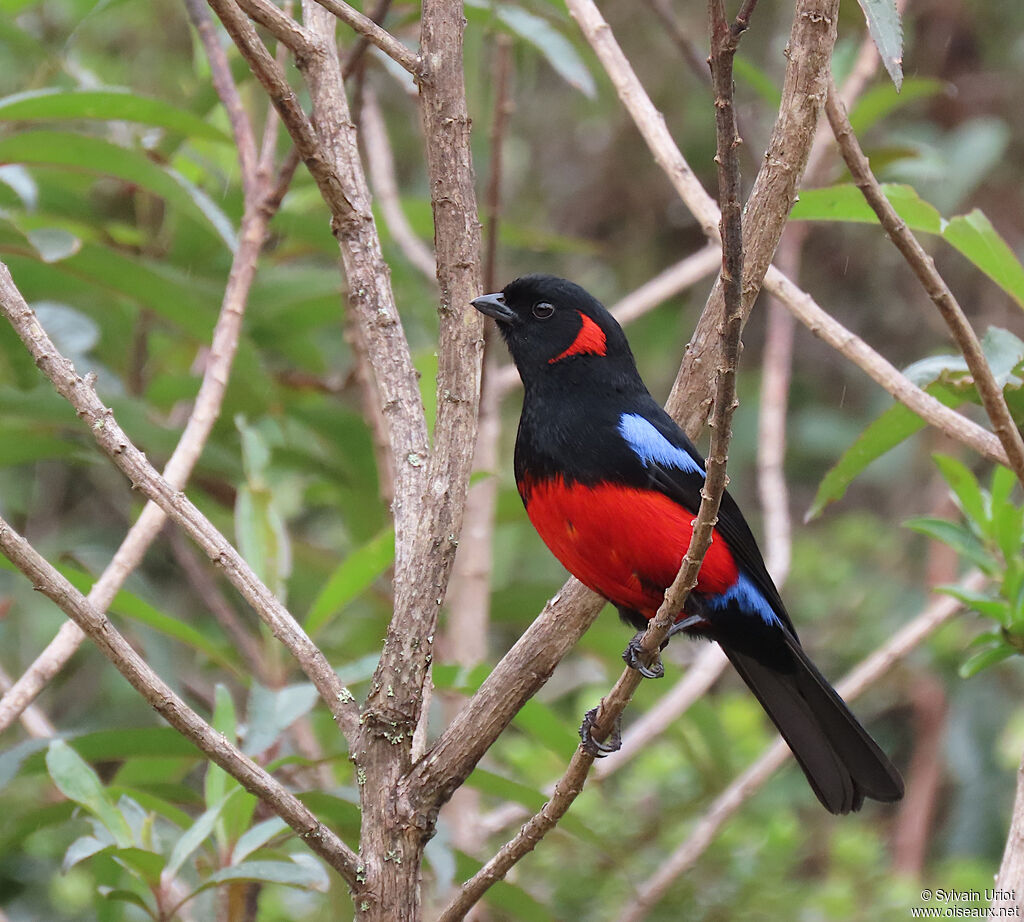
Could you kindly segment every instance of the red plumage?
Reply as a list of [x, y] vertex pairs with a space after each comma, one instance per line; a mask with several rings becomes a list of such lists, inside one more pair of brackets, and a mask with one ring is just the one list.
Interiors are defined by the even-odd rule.
[[[608, 483], [586, 486], [556, 477], [539, 481], [526, 480], [519, 485], [528, 516], [544, 542], [564, 566], [584, 584], [617, 605], [640, 612], [644, 617], [653, 617], [662, 602], [665, 590], [673, 581], [690, 541], [695, 516], [665, 495], [654, 491]], [[714, 596], [729, 589], [737, 580], [738, 568], [723, 539], [716, 532], [699, 574], [697, 591]]]

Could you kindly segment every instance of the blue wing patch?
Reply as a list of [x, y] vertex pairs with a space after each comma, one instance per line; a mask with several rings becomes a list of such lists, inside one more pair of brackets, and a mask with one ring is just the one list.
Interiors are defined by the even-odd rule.
[[743, 611], [756, 612], [767, 625], [777, 625], [781, 623], [780, 619], [762, 593], [744, 573], [740, 572], [737, 581], [726, 591], [717, 595], [705, 597], [706, 604], [713, 608], [725, 608], [731, 603], [736, 603]]
[[631, 449], [639, 458], [646, 467], [653, 462], [694, 474], [703, 479], [705, 475], [704, 471], [691, 455], [682, 448], [672, 444], [653, 424], [639, 414], [622, 414], [619, 421], [618, 430]]

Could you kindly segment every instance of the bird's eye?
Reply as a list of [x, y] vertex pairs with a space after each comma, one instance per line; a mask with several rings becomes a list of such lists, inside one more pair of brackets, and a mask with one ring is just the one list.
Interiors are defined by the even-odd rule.
[[551, 303], [544, 301], [540, 301], [533, 305], [532, 313], [534, 317], [541, 320], [548, 319], [554, 312], [555, 308]]

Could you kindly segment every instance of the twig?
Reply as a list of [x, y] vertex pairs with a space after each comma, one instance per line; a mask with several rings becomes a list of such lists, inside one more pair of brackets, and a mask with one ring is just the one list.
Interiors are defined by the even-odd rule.
[[1019, 916], [1024, 908], [1024, 835], [1024, 758], [1018, 770], [1016, 790], [1010, 826], [999, 870], [996, 876], [994, 896], [991, 903], [991, 918]]
[[130, 645], [104, 614], [99, 611], [0, 517], [0, 549], [32, 582], [34, 588], [46, 595], [86, 633], [129, 682], [164, 719], [249, 791], [257, 796], [296, 831], [312, 850], [326, 861], [351, 885], [355, 885], [359, 860], [355, 853], [273, 777], [247, 757], [185, 704]]
[[416, 78], [420, 76], [421, 65], [419, 56], [371, 19], [341, 0], [315, 0], [323, 7], [395, 61]]
[[[736, 407], [735, 376], [739, 354], [742, 319], [743, 250], [737, 134], [732, 103], [732, 60], [742, 28], [730, 30], [721, 0], [709, 0], [712, 40], [712, 73], [714, 79], [719, 186], [722, 205], [722, 274], [726, 295], [726, 317], [722, 329], [721, 363], [718, 367], [711, 447], [699, 511], [693, 526], [689, 545], [678, 572], [640, 643], [641, 656], [655, 657], [697, 581], [702, 561], [710, 545], [720, 503], [727, 483], [726, 466], [733, 411]], [[542, 837], [558, 823], [580, 792], [596, 756], [580, 744], [548, 803], [467, 882], [441, 915], [438, 922], [459, 922], [489, 887], [505, 876], [510, 868], [536, 846]], [[607, 739], [642, 679], [638, 670], [628, 667], [600, 704], [591, 725], [591, 734], [596, 741]]]
[[886, 198], [856, 138], [834, 83], [830, 81], [826, 105], [826, 113], [842, 154], [856, 184], [875, 213], [887, 235], [901, 253], [938, 309], [965, 359], [983, 405], [1009, 461], [1008, 465], [1024, 485], [1024, 439], [1013, 420], [1002, 391], [993, 374], [971, 325], [952, 292], [935, 268], [934, 262]]
[[348, 734], [353, 734], [358, 721], [357, 708], [324, 656], [280, 602], [253, 572], [236, 550], [189, 500], [158, 473], [118, 425], [111, 411], [102, 404], [90, 382], [78, 376], [72, 363], [58, 351], [15, 286], [6, 266], [0, 263], [0, 309], [28, 349], [40, 369], [88, 426], [99, 446], [136, 487], [157, 504], [200, 545], [210, 558], [223, 567], [227, 577], [281, 642], [288, 648], [318, 690], [338, 724]]
[[[238, 6], [257, 23], [261, 25], [297, 56], [312, 54], [318, 52], [317, 43], [310, 31], [268, 0], [238, 0]], [[209, 4], [223, 21], [217, 6], [213, 2]]]
[[[811, 331], [864, 370], [886, 390], [936, 428], [997, 463], [1007, 464], [1006, 456], [996, 436], [947, 407], [905, 378], [896, 368], [817, 305], [812, 298], [772, 266], [764, 277], [764, 287], [780, 299]], [[694, 176], [624, 55], [592, 0], [566, 0], [570, 10], [615, 85], [620, 98], [647, 143], [655, 159], [710, 239], [717, 240], [718, 209]], [[801, 0], [794, 23], [810, 33], [791, 38], [783, 110], [773, 135], [781, 135], [779, 145], [790, 135], [795, 140], [806, 138], [816, 122], [817, 102], [826, 95], [827, 54], [834, 40], [835, 11], [833, 5]], [[722, 316], [711, 301], [702, 315], [666, 407], [688, 433], [701, 429], [710, 403], [702, 370], [716, 341]], [[772, 216], [754, 220], [749, 204], [745, 219], [760, 236], [761, 246], [748, 239], [747, 260], [765, 250], [764, 242], [772, 227], [781, 231], [780, 217], [788, 214], [802, 155], [772, 144], [766, 157], [773, 169], [763, 183], [760, 176], [749, 201], [762, 200], [760, 211]], [[748, 310], [754, 293], [749, 287], [757, 271], [748, 264], [743, 307]], [[767, 193], [758, 189], [774, 190], [773, 204], [766, 204]], [[792, 53], [807, 45], [814, 53]], [[780, 195], [789, 203], [782, 209], [777, 201]]]
[[[360, 35], [346, 55], [342, 65], [342, 73], [346, 79], [360, 68], [364, 60], [365, 54], [371, 43], [365, 36]], [[382, 25], [391, 6], [392, 0], [379, 0], [368, 16], [376, 25]]]
[[[29, 704], [19, 716], [24, 729], [32, 738], [49, 738], [55, 735], [56, 730], [44, 712], [34, 704]], [[0, 693], [6, 693], [12, 685], [12, 679], [4, 669], [0, 666]]]
[[710, 77], [705, 56], [698, 49], [685, 29], [681, 27], [668, 0], [643, 0], [654, 13], [662, 24], [669, 37], [679, 50], [685, 64], [702, 85], [710, 88]]
[[[782, 738], [776, 738], [775, 742], [744, 772], [730, 783], [715, 799], [684, 841], [659, 866], [657, 871], [635, 891], [616, 922], [639, 922], [664, 895], [675, 880], [692, 867], [714, 839], [718, 831], [792, 754]], [[836, 686], [837, 692], [847, 701], [855, 700], [861, 693], [890, 672], [893, 666], [904, 658], [961, 609], [962, 603], [949, 596], [942, 596], [932, 601], [923, 611], [853, 669]], [[963, 590], [977, 591], [985, 585], [986, 577], [973, 570], [961, 583]]]
[[366, 160], [372, 189], [381, 207], [382, 216], [395, 242], [408, 261], [432, 284], [436, 284], [436, 261], [432, 251], [413, 230], [402, 208], [395, 173], [393, 156], [384, 120], [374, 91], [368, 82], [363, 88], [361, 120], [361, 138], [366, 150]]
[[504, 137], [512, 107], [509, 84], [512, 65], [512, 43], [509, 35], [501, 34], [496, 38], [496, 51], [494, 60], [495, 84], [495, 95], [490, 137], [490, 169], [486, 195], [486, 215], [485, 234], [486, 248], [483, 273], [483, 283], [485, 291], [492, 291], [497, 289], [497, 254], [501, 207], [501, 187], [503, 172], [503, 157]]
[[[253, 132], [231, 77], [226, 57], [203, 12], [190, 1], [189, 8], [210, 61], [216, 89], [229, 116], [239, 154], [245, 204], [239, 237], [197, 397], [181, 437], [164, 470], [164, 477], [175, 490], [183, 488], [199, 458], [220, 412], [237, 346], [243, 315], [268, 225], [278, 207], [292, 175], [283, 170], [277, 188], [270, 195], [258, 176]], [[85, 637], [73, 622], [66, 622], [46, 648], [0, 700], [0, 733], [8, 726], [66, 664]], [[166, 514], [151, 501], [145, 507], [87, 597], [101, 611], [105, 611], [130, 573], [139, 565], [146, 551], [166, 521]]]
[[214, 579], [188, 544], [179, 530], [170, 530], [169, 541], [172, 553], [187, 579], [207, 610], [212, 614], [247, 664], [254, 677], [266, 686], [273, 686], [275, 682], [266, 665], [261, 644], [241, 620], [221, 591]]
[[915, 385], [887, 360], [821, 308], [810, 295], [803, 291], [773, 266], [765, 276], [765, 288], [780, 299], [786, 306], [809, 330], [859, 367], [895, 398], [943, 433], [971, 448], [987, 459], [1008, 466], [1005, 452], [996, 436], [959, 413], [949, 408]]
[[[765, 565], [779, 588], [786, 580], [791, 563], [792, 540], [788, 490], [784, 470], [786, 443], [787, 408], [796, 320], [779, 299], [773, 296], [768, 303], [765, 339], [762, 362], [762, 381], [759, 401], [757, 451], [757, 483], [764, 523]], [[790, 278], [798, 278], [802, 248], [806, 235], [806, 225], [796, 224], [789, 227], [780, 242], [775, 264]]]

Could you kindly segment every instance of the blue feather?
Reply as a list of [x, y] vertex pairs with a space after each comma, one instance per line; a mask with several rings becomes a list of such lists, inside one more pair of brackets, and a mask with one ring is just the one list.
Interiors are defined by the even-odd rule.
[[646, 467], [653, 462], [694, 474], [703, 479], [705, 475], [703, 470], [694, 458], [684, 449], [673, 444], [650, 422], [639, 414], [622, 414], [619, 421], [618, 430], [631, 449]]
[[711, 607], [717, 609], [725, 608], [731, 603], [737, 604], [739, 608], [745, 612], [756, 612], [767, 625], [780, 624], [779, 618], [761, 592], [746, 575], [741, 572], [733, 585], [723, 593], [705, 597], [706, 603]]

